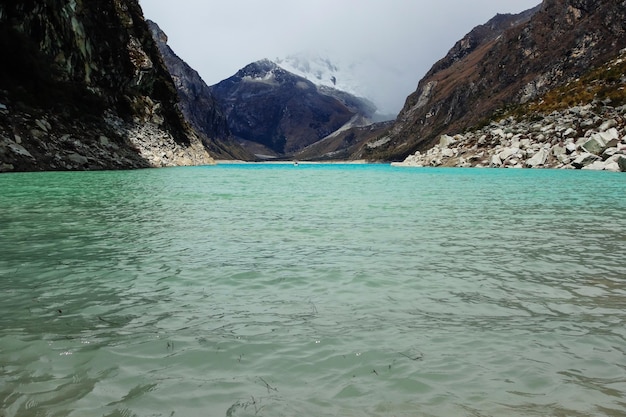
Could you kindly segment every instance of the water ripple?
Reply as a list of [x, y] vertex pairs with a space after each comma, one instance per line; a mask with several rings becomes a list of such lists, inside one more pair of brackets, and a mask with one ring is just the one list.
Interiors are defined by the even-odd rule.
[[0, 416], [193, 416], [312, 415], [321, 416], [572, 415], [581, 416], [624, 416], [626, 391], [626, 274], [620, 257], [625, 239], [626, 184], [621, 176], [582, 172], [473, 170], [395, 170], [387, 166], [265, 166], [236, 166], [94, 173], [37, 173], [0, 176], [0, 292], [5, 295], [0, 310]]

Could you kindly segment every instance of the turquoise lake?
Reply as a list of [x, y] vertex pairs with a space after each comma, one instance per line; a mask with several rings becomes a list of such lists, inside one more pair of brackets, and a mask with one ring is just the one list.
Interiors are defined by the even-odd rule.
[[623, 173], [547, 170], [396, 168], [386, 165], [314, 164], [232, 164], [226, 165], [128, 171], [0, 174], [0, 416], [145, 417], [266, 416], [626, 416], [626, 177]]

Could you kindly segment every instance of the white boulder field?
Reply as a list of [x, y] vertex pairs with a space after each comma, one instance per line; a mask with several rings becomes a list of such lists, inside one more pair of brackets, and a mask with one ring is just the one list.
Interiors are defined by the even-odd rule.
[[509, 117], [477, 130], [455, 135], [442, 135], [436, 145], [425, 152], [417, 152], [407, 157], [403, 162], [393, 163], [394, 166], [405, 167], [445, 166], [452, 167], [543, 168], [583, 169], [616, 171], [626, 172], [626, 106], [617, 107], [603, 106], [596, 108], [590, 104], [551, 113], [533, 121], [519, 120]]

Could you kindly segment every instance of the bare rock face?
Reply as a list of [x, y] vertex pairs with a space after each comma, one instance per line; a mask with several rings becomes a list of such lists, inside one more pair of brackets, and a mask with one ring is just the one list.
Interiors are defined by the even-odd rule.
[[[178, 111], [176, 91], [171, 78], [161, 59], [136, 0], [87, 0], [78, 2], [61, 0], [44, 0], [37, 2], [0, 2], [0, 45], [6, 58], [0, 69], [0, 171], [128, 168], [214, 162]], [[179, 157], [180, 152], [174, 152], [172, 158], [157, 160], [150, 155], [170, 150], [172, 146], [194, 153], [193, 157]], [[142, 146], [137, 146], [140, 131], [151, 131], [168, 138], [166, 142], [146, 138]], [[27, 152], [15, 152], [16, 145], [22, 147]]]
[[408, 97], [395, 125], [387, 134], [387, 141], [384, 145], [373, 148], [367, 158], [394, 160], [402, 159], [416, 151], [424, 151], [433, 146], [442, 133], [457, 134], [492, 116], [495, 111], [534, 100], [556, 87], [562, 86], [617, 56], [626, 43], [626, 3], [620, 0], [603, 2], [584, 0], [544, 0], [541, 6], [518, 15], [499, 15], [486, 24], [476, 28], [454, 46], [447, 56], [437, 63], [419, 83], [417, 91]]

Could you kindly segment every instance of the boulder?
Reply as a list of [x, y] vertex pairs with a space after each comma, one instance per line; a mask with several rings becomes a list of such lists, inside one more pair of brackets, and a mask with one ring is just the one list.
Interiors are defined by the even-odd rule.
[[35, 123], [40, 129], [41, 130], [47, 133], [51, 130], [51, 126], [47, 120], [45, 119], [37, 119], [36, 118]]
[[560, 146], [557, 145], [552, 148], [552, 154], [555, 156], [563, 155], [567, 154], [566, 148], [561, 146]]
[[600, 160], [596, 160], [590, 164], [583, 167], [582, 169], [585, 170], [592, 170], [601, 171], [606, 169], [606, 164], [604, 161]]
[[526, 166], [531, 167], [535, 167], [539, 166], [544, 165], [548, 157], [548, 152], [545, 148], [541, 148], [539, 151], [534, 154], [531, 158], [526, 161]]
[[501, 151], [498, 155], [501, 160], [504, 161], [509, 158], [519, 153], [520, 149], [516, 147], [509, 147], [511, 148], [506, 148]]
[[601, 134], [595, 134], [581, 146], [584, 150], [595, 155], [600, 155], [606, 147], [606, 142]]
[[608, 148], [617, 148], [617, 147], [619, 144], [620, 143], [618, 139], [613, 139], [609, 141], [608, 141], [606, 145], [605, 149]]
[[9, 143], [8, 148], [16, 154], [18, 155], [25, 156], [31, 158], [33, 158], [32, 154], [22, 146], [16, 143]]
[[453, 144], [457, 142], [454, 138], [448, 135], [441, 135], [439, 143], [439, 146], [442, 148], [447, 148], [448, 146]]
[[617, 126], [617, 121], [614, 119], [609, 119], [600, 125], [598, 129], [600, 132], [604, 132], [608, 130]]
[[67, 158], [71, 161], [79, 165], [83, 165], [87, 164], [88, 160], [85, 156], [75, 153], [71, 153]]
[[607, 160], [611, 157], [618, 153], [618, 148], [616, 147], [609, 147], [605, 149], [602, 154], [602, 158], [605, 160]]
[[616, 162], [607, 162], [609, 163], [605, 163], [605, 167], [604, 170], [614, 172], [620, 172], [621, 170], [618, 163]]
[[516, 158], [509, 158], [504, 162], [505, 164], [506, 165], [510, 167], [514, 167], [519, 165], [519, 160]]
[[502, 161], [498, 155], [493, 155], [490, 160], [490, 167], [501, 167], [502, 165]]
[[455, 156], [455, 152], [454, 150], [449, 148], [444, 148], [446, 149], [442, 149], [441, 154], [444, 157], [450, 158]]
[[599, 157], [593, 154], [589, 153], [583, 153], [583, 154], [576, 158], [572, 163], [572, 164], [575, 168], [580, 169], [598, 160], [600, 158]]
[[571, 158], [569, 155], [563, 154], [558, 154], [557, 156], [556, 154], [556, 159], [562, 164], [569, 164], [571, 160]]
[[571, 128], [567, 128], [562, 134], [562, 137], [565, 138], [575, 137], [577, 133], [575, 129]]
[[603, 131], [597, 134], [604, 140], [605, 143], [611, 142], [613, 140], [618, 140], [619, 142], [620, 136], [619, 132], [618, 130], [614, 128], [610, 128], [609, 130]]
[[571, 154], [577, 151], [578, 150], [578, 146], [577, 145], [573, 143], [570, 143], [566, 145], [565, 148], [568, 154]]
[[626, 156], [624, 155], [618, 155], [616, 159], [621, 172], [626, 172]]
[[457, 167], [466, 168], [472, 167], [471, 163], [466, 160], [462, 157], [460, 157], [458, 162]]
[[491, 131], [492, 136], [498, 136], [503, 138], [506, 137], [506, 134], [503, 129], [495, 129]]

